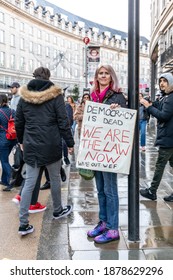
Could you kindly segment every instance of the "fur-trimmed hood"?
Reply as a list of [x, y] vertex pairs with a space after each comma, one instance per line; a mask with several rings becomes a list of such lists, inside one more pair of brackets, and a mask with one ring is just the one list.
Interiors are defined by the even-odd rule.
[[62, 90], [60, 87], [56, 86], [50, 81], [46, 81], [34, 79], [35, 80], [30, 81], [27, 86], [24, 86], [20, 87], [19, 94], [23, 100], [24, 99], [27, 102], [35, 104], [41, 104], [47, 101], [51, 100], [56, 97], [62, 94]]

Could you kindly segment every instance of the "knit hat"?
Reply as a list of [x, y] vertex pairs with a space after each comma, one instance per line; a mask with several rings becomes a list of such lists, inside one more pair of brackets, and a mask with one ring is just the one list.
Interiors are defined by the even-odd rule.
[[35, 77], [37, 79], [49, 80], [50, 76], [50, 70], [48, 68], [40, 67], [36, 69], [35, 69], [33, 73], [33, 77]]
[[165, 78], [168, 82], [169, 86], [173, 86], [173, 75], [172, 74], [168, 72], [169, 73], [162, 73], [159, 78], [159, 82], [160, 84], [160, 79], [163, 78]]

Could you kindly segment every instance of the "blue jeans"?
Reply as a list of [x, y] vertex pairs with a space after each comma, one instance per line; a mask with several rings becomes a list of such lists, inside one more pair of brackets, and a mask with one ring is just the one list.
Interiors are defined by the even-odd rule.
[[0, 159], [2, 167], [2, 171], [1, 180], [4, 185], [9, 187], [10, 185], [11, 170], [11, 166], [9, 162], [9, 156], [13, 147], [14, 147], [15, 143], [16, 142], [12, 141], [6, 145], [0, 146]]
[[146, 147], [146, 130], [147, 120], [140, 120], [139, 123], [140, 139], [140, 146], [144, 147], [145, 145]]
[[98, 194], [99, 210], [99, 219], [102, 221], [106, 222], [106, 228], [116, 230], [118, 230], [119, 222], [119, 201], [117, 187], [117, 174], [115, 173], [107, 172], [95, 171], [95, 177], [97, 190]]
[[71, 126], [72, 130], [72, 134], [74, 137], [76, 125], [77, 124], [76, 120], [73, 120], [73, 125]]

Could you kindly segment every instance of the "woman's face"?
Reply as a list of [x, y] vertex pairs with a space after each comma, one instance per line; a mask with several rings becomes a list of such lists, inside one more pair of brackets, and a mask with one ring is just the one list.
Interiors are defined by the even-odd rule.
[[101, 67], [98, 73], [97, 81], [98, 81], [100, 86], [105, 87], [105, 88], [110, 85], [111, 80], [111, 76], [108, 72], [104, 67]]
[[140, 101], [143, 97], [142, 94], [139, 93], [139, 99]]
[[72, 101], [71, 97], [68, 97], [67, 100], [68, 103], [72, 103]]
[[90, 101], [90, 99], [89, 95], [84, 95], [83, 97], [83, 101], [85, 104], [87, 100]]

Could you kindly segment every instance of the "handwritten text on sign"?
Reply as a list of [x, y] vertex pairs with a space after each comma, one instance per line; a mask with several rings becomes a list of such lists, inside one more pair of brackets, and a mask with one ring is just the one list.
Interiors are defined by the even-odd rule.
[[129, 174], [131, 160], [131, 156], [136, 118], [136, 110], [128, 109], [124, 108], [110, 109], [110, 105], [108, 105], [87, 101], [84, 112], [80, 142], [78, 154], [77, 159], [77, 168], [80, 168], [96, 170], [119, 173], [125, 174]]

